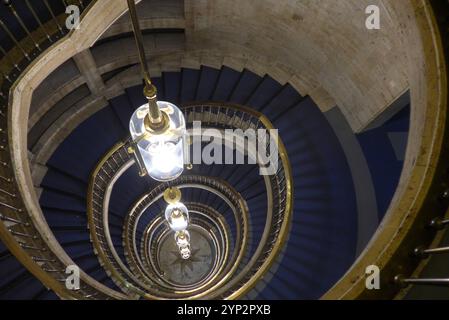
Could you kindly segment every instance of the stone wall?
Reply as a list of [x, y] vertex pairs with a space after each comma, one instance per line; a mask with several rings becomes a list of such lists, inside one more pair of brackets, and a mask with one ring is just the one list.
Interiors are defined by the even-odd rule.
[[[156, 56], [160, 62], [165, 56], [170, 60], [175, 51], [182, 59], [170, 67], [174, 69], [202, 64], [217, 67], [225, 64], [236, 69], [246, 68], [258, 74], [269, 74], [281, 83], [290, 82], [302, 95], [310, 95], [324, 112], [338, 105], [355, 132], [362, 131], [408, 88], [405, 54], [402, 49], [396, 21], [389, 0], [305, 0], [301, 1], [285, 0], [183, 0], [144, 0], [138, 6], [141, 25], [145, 30], [174, 29], [185, 30], [183, 35], [158, 34], [145, 36], [149, 40], [147, 48], [151, 66], [166, 72], [161, 66], [153, 66], [151, 60]], [[132, 30], [126, 13], [112, 25], [101, 38], [116, 36], [116, 41], [91, 51], [100, 73], [138, 61], [132, 35], [117, 37]], [[364, 9], [371, 4], [379, 5], [380, 10], [381, 30], [367, 30], [365, 23], [367, 16]], [[40, 106], [33, 106], [32, 114]], [[54, 85], [50, 96], [55, 94]], [[50, 107], [46, 103], [45, 112]]]
[[[270, 60], [270, 65], [260, 66], [269, 74], [272, 66], [280, 64], [289, 68], [285, 71], [304, 80], [295, 83], [298, 90], [303, 94], [310, 94], [325, 111], [335, 103], [340, 107], [354, 131], [360, 131], [405, 91], [408, 86], [404, 53], [401, 48], [396, 20], [387, 9], [389, 0], [348, 0], [344, 1], [326, 0], [280, 0], [185, 0], [188, 49], [193, 50], [219, 49], [225, 55], [260, 56]], [[364, 9], [371, 4], [379, 5], [380, 10], [381, 30], [367, 30], [365, 23], [367, 16]]]

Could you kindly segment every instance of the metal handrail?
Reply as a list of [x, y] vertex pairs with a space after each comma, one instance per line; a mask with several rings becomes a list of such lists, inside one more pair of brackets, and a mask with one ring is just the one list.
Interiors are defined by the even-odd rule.
[[[276, 175], [268, 176], [266, 186], [271, 186], [271, 190], [267, 191], [272, 197], [270, 205], [272, 212], [272, 218], [271, 223], [267, 223], [260, 243], [255, 253], [249, 262], [237, 277], [215, 292], [214, 298], [223, 299], [235, 299], [242, 296], [254, 287], [259, 279], [268, 271], [284, 244], [290, 223], [293, 201], [293, 185], [290, 165], [285, 147], [280, 138], [278, 142], [279, 157], [278, 161], [279, 165]], [[238, 105], [224, 105], [217, 103], [207, 103], [199, 105], [189, 105], [184, 108], [187, 121], [208, 121], [215, 127], [249, 129], [275, 129], [270, 121], [262, 114], [252, 109]]]
[[[222, 275], [229, 278], [234, 273], [236, 268], [232, 268], [233, 265], [238, 265], [244, 255], [246, 248], [248, 229], [248, 210], [244, 200], [241, 197], [233, 188], [224, 181], [214, 178], [203, 176], [182, 176], [171, 183], [159, 185], [148, 194], [141, 198], [137, 202], [132, 208], [129, 215], [126, 217], [124, 225], [124, 240], [128, 255], [132, 264], [139, 264], [138, 254], [134, 245], [135, 237], [135, 230], [141, 215], [155, 200], [155, 199], [161, 195], [168, 185], [175, 185], [179, 188], [198, 188], [208, 190], [214, 193], [219, 197], [226, 197], [227, 201], [233, 204], [232, 212], [233, 211], [237, 228], [237, 236], [233, 254], [231, 258], [223, 263], [228, 264], [229, 268], [223, 268], [226, 272]], [[199, 298], [212, 290], [211, 288], [206, 289], [209, 291], [200, 292], [209, 285], [206, 284], [200, 287], [182, 292], [181, 290], [177, 290], [177, 298], [190, 295], [192, 297]], [[213, 281], [219, 281], [220, 279], [216, 277]], [[176, 299], [176, 296], [171, 297]]]
[[[33, 227], [35, 221], [31, 221], [23, 208], [21, 196], [12, 172], [8, 156], [9, 145], [7, 141], [0, 146], [0, 179], [2, 183], [0, 194], [0, 220], [4, 223], [0, 223], [0, 235], [2, 239], [19, 259], [23, 263], [48, 286], [52, 288], [58, 288], [62, 285], [53, 282], [54, 275], [42, 271], [62, 270], [63, 264], [57, 265], [59, 259], [53, 259], [52, 252], [46, 249], [46, 245]], [[32, 41], [17, 39], [17, 43], [8, 55], [1, 61], [2, 65], [7, 64], [7, 68], [1, 68], [0, 76], [3, 89], [0, 93], [0, 138], [3, 139], [8, 130], [6, 121], [8, 112], [6, 99], [8, 88], [28, 63], [30, 56], [36, 47]], [[92, 295], [81, 291], [77, 294], [67, 293], [63, 289], [56, 292], [62, 296], [69, 298], [81, 298], [90, 297], [97, 294], [95, 290]], [[44, 37], [50, 42], [48, 35], [55, 41], [57, 33], [44, 31]], [[38, 264], [31, 263], [43, 259], [50, 264], [42, 269]], [[58, 20], [48, 22], [48, 30], [52, 29], [49, 23], [55, 23], [57, 32], [62, 28]], [[255, 261], [254, 266], [261, 265], [267, 268], [266, 261], [262, 256], [260, 260]], [[401, 278], [403, 282], [416, 284], [426, 282], [422, 281], [414, 282]], [[438, 223], [440, 229], [447, 225], [447, 220], [440, 218], [445, 223]], [[288, 189], [288, 185], [284, 184], [279, 190]], [[36, 39], [43, 50], [45, 49], [40, 40]], [[237, 297], [238, 293], [231, 293], [230, 297]], [[280, 199], [280, 203], [288, 200], [287, 196], [284, 200]], [[283, 242], [277, 240], [277, 246]], [[6, 52], [2, 47], [0, 53]], [[433, 234], [426, 239], [434, 238]], [[281, 226], [279, 233], [285, 228]], [[278, 223], [283, 220], [279, 217]], [[407, 254], [413, 253], [411, 249]], [[254, 282], [245, 287], [250, 287]], [[208, 115], [212, 118], [212, 112]], [[433, 194], [426, 197], [434, 197]], [[87, 287], [81, 290], [89, 290]]]
[[[124, 143], [119, 143], [102, 159], [92, 175], [88, 195], [88, 217], [91, 234], [91, 238], [101, 263], [111, 275], [120, 288], [131, 295], [139, 295], [150, 299], [167, 298], [174, 298], [169, 291], [164, 297], [163, 290], [158, 290], [157, 294], [153, 292], [150, 282], [146, 283], [139, 282], [136, 276], [131, 274], [114, 252], [113, 246], [110, 241], [104, 217], [107, 210], [107, 190], [111, 190], [113, 184], [123, 172], [123, 168], [127, 169], [133, 164], [133, 160], [127, 152], [127, 145]], [[217, 188], [231, 199], [230, 201], [235, 201], [235, 207], [240, 207], [241, 214], [236, 215], [241, 219], [237, 224], [241, 232], [239, 238], [243, 239], [237, 258], [232, 258], [236, 263], [226, 276], [229, 277], [234, 271], [245, 251], [246, 245], [244, 234], [247, 233], [247, 210], [246, 206], [238, 196], [236, 192], [232, 193], [229, 186], [225, 186], [225, 182], [218, 183], [213, 179], [205, 177], [197, 177], [181, 176], [178, 180], [171, 183], [161, 184], [137, 202], [132, 212], [142, 212], [146, 209], [146, 205], [162, 194], [165, 189], [173, 183], [199, 183], [210, 188]], [[133, 226], [136, 224], [135, 215], [131, 215], [132, 219], [127, 219], [124, 225]], [[135, 251], [131, 249], [127, 253], [130, 257]], [[129, 240], [125, 247], [130, 247]], [[125, 244], [129, 237], [125, 236]], [[127, 234], [134, 234], [131, 230]], [[114, 163], [117, 167], [112, 167]], [[240, 243], [239, 239], [236, 243]]]
[[[252, 288], [260, 278], [270, 267], [283, 244], [290, 220], [292, 205], [292, 177], [286, 151], [281, 141], [279, 141], [279, 167], [275, 175], [268, 177], [264, 177], [269, 200], [267, 214], [267, 221], [261, 242], [255, 252], [255, 256], [249, 262], [235, 277], [231, 277], [231, 271], [211, 289], [189, 298], [196, 298], [201, 297], [205, 294], [212, 298], [221, 298], [232, 299], [242, 296]], [[100, 162], [92, 174], [88, 196], [88, 214], [92, 240], [100, 260], [122, 289], [147, 298], [154, 299], [161, 298], [144, 291], [132, 274], [120, 267], [110, 250], [114, 251], [110, 242], [107, 241], [108, 235], [104, 224], [105, 204], [104, 193], [111, 188], [111, 182], [117, 179], [108, 160], [119, 150], [124, 150], [124, 143], [113, 148]], [[243, 106], [215, 104], [211, 103], [194, 106], [190, 105], [183, 108], [188, 123], [198, 120], [206, 127], [223, 128], [238, 128], [245, 130], [249, 128], [260, 129], [275, 129], [263, 115]], [[133, 221], [126, 221], [126, 225], [134, 225]], [[237, 262], [234, 268], [241, 267]], [[143, 205], [138, 211], [143, 211]], [[126, 235], [125, 242], [130, 237]]]
[[[166, 237], [170, 230], [164, 226], [164, 220], [159, 219], [160, 216], [155, 217], [148, 225], [142, 236], [141, 249], [141, 257], [143, 266], [160, 285], [170, 290], [185, 293], [192, 290], [199, 291], [206, 287], [210, 287], [211, 284], [218, 279], [220, 274], [225, 274], [225, 267], [231, 265], [236, 262], [231, 260], [230, 253], [231, 240], [230, 240], [228, 227], [221, 215], [212, 208], [198, 203], [185, 203], [189, 210], [191, 217], [191, 225], [201, 226], [206, 230], [216, 230], [211, 232], [217, 250], [214, 261], [214, 265], [209, 274], [198, 282], [187, 286], [180, 286], [173, 283], [164, 277], [164, 270], [159, 269], [158, 263], [160, 252], [157, 247], [162, 238]], [[216, 241], [217, 237], [216, 232], [220, 239], [220, 243]]]

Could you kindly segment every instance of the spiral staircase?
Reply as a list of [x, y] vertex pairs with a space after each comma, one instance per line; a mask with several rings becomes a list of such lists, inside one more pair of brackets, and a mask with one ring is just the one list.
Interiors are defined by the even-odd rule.
[[[447, 150], [437, 152], [435, 168], [419, 198], [421, 205], [405, 218], [411, 221], [400, 241], [387, 257], [377, 260], [370, 254], [384, 229], [394, 229], [386, 222], [396, 219], [399, 232], [402, 215], [387, 210], [398, 185], [404, 161], [398, 158], [387, 137], [390, 132], [408, 133], [413, 94], [411, 104], [378, 128], [355, 135], [372, 176], [378, 210], [375, 221], [382, 221], [375, 236], [360, 247], [360, 238], [374, 236], [360, 231], [360, 211], [352, 168], [336, 128], [309, 95], [302, 95], [289, 83], [281, 84], [269, 74], [234, 68], [223, 62], [191, 66], [164, 61], [163, 50], [175, 50], [172, 43], [161, 49], [169, 39], [181, 40], [185, 35], [181, 28], [148, 27], [144, 36], [155, 40], [162, 57], [154, 62], [160, 66], [160, 76], [153, 79], [161, 99], [179, 105], [185, 114], [188, 130], [198, 120], [207, 129], [278, 129], [281, 142], [278, 171], [272, 176], [259, 176], [259, 165], [195, 165], [171, 183], [160, 183], [141, 176], [130, 152], [128, 122], [135, 109], [145, 103], [139, 78], [137, 61], [129, 58], [119, 62], [108, 56], [107, 52], [117, 50], [130, 36], [121, 17], [86, 51], [57, 66], [33, 94], [29, 119], [19, 126], [20, 111], [12, 112], [23, 88], [19, 84], [41, 59], [58, 51], [57, 45], [77, 34], [65, 28], [65, 7], [73, 3], [82, 10], [81, 23], [90, 19], [103, 10], [111, 10], [105, 1], [54, 1], [5, 1], [0, 12], [1, 87], [0, 214], [0, 299], [319, 299], [419, 297], [420, 285], [442, 287], [441, 295], [447, 294], [447, 274], [432, 274], [446, 262], [438, 260], [448, 251], [444, 244], [447, 206]], [[170, 233], [161, 218], [164, 207], [162, 192], [169, 186], [179, 187], [192, 216], [192, 259], [187, 263], [176, 256]], [[382, 265], [382, 290], [369, 291], [359, 284], [365, 280], [364, 267], [371, 264]], [[66, 267], [75, 264], [82, 270], [80, 289], [66, 289]], [[449, 3], [432, 4], [441, 33], [447, 33]], [[98, 67], [103, 88], [93, 84], [99, 78], [78, 62], [87, 53], [88, 64], [100, 56], [106, 57]], [[45, 109], [45, 102], [52, 87], [61, 88], [61, 96]], [[440, 143], [446, 142], [445, 112], [436, 115], [442, 128]], [[449, 57], [448, 42], [440, 49]], [[26, 159], [20, 156], [20, 147], [27, 150]], [[382, 238], [395, 242], [397, 234]], [[61, 136], [51, 136], [54, 128], [59, 130]], [[84, 83], [78, 79], [78, 71], [83, 72]], [[19, 127], [27, 133], [18, 138]], [[384, 161], [391, 163], [386, 175]], [[362, 266], [364, 259], [375, 261]], [[28, 192], [35, 193], [38, 204]]]

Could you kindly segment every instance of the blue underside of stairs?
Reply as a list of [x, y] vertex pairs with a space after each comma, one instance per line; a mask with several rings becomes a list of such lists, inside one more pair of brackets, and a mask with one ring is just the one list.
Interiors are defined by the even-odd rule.
[[403, 166], [408, 137], [410, 116], [410, 105], [408, 105], [380, 127], [361, 133], [357, 137], [364, 153], [371, 173], [372, 179], [376, 194], [379, 216], [379, 221], [381, 221], [385, 214], [393, 197], [399, 181]]
[[[268, 76], [260, 77], [247, 70], [240, 72], [224, 67], [220, 70], [202, 66], [200, 70], [184, 69], [180, 72], [163, 73], [162, 77], [154, 80], [160, 92], [160, 99], [182, 104], [197, 101], [220, 101], [245, 105], [262, 112], [272, 121], [285, 145], [290, 159], [294, 181], [294, 209], [290, 233], [284, 254], [265, 286], [260, 287], [257, 299], [317, 299], [331, 287], [347, 270], [354, 260], [357, 237], [357, 212], [355, 194], [351, 174], [345, 156], [337, 138], [323, 114], [308, 96], [302, 97], [289, 85], [281, 85]], [[99, 264], [89, 240], [86, 216], [86, 192], [90, 175], [99, 160], [113, 145], [127, 137], [129, 119], [133, 111], [144, 102], [141, 86], [126, 89], [125, 94], [109, 101], [109, 105], [79, 125], [57, 149], [47, 164], [49, 169], [42, 183], [43, 191], [40, 201], [46, 219], [63, 247], [73, 259], [94, 278], [112, 288], [117, 289]], [[251, 247], [254, 251], [263, 228], [262, 218], [266, 212], [264, 186], [254, 167], [244, 166], [236, 171], [235, 166], [218, 166], [214, 168], [202, 165], [194, 167], [192, 174], [206, 174], [225, 178], [248, 202], [251, 214], [252, 240]], [[110, 228], [113, 241], [119, 254], [123, 259], [122, 236], [123, 220], [130, 206], [145, 192], [153, 186], [154, 182], [139, 177], [134, 166], [117, 183], [112, 194], [110, 218]], [[137, 233], [142, 232], [151, 215], [160, 214], [155, 210], [144, 218]], [[37, 297], [26, 290], [21, 293], [23, 298]], [[43, 293], [36, 298], [46, 299], [51, 297]], [[203, 200], [210, 204], [215, 204], [213, 198]], [[198, 194], [192, 194], [186, 198], [197, 199]], [[42, 285], [35, 290], [42, 293]], [[2, 297], [9, 297], [8, 289]]]

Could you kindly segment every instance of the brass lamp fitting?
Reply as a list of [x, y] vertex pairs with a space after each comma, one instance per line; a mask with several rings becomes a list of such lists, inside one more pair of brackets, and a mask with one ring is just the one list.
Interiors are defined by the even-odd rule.
[[169, 187], [171, 188], [167, 188], [164, 192], [164, 199], [167, 203], [172, 204], [178, 203], [181, 199], [181, 192], [179, 188], [175, 187]]
[[162, 112], [157, 104], [157, 89], [151, 82], [150, 78], [147, 76], [145, 76], [144, 81], [144, 87], [143, 92], [144, 96], [148, 99], [149, 110], [148, 114], [145, 119], [145, 128], [149, 131], [156, 134], [159, 132], [164, 132], [168, 128], [169, 124], [169, 120], [167, 115], [163, 112]]

